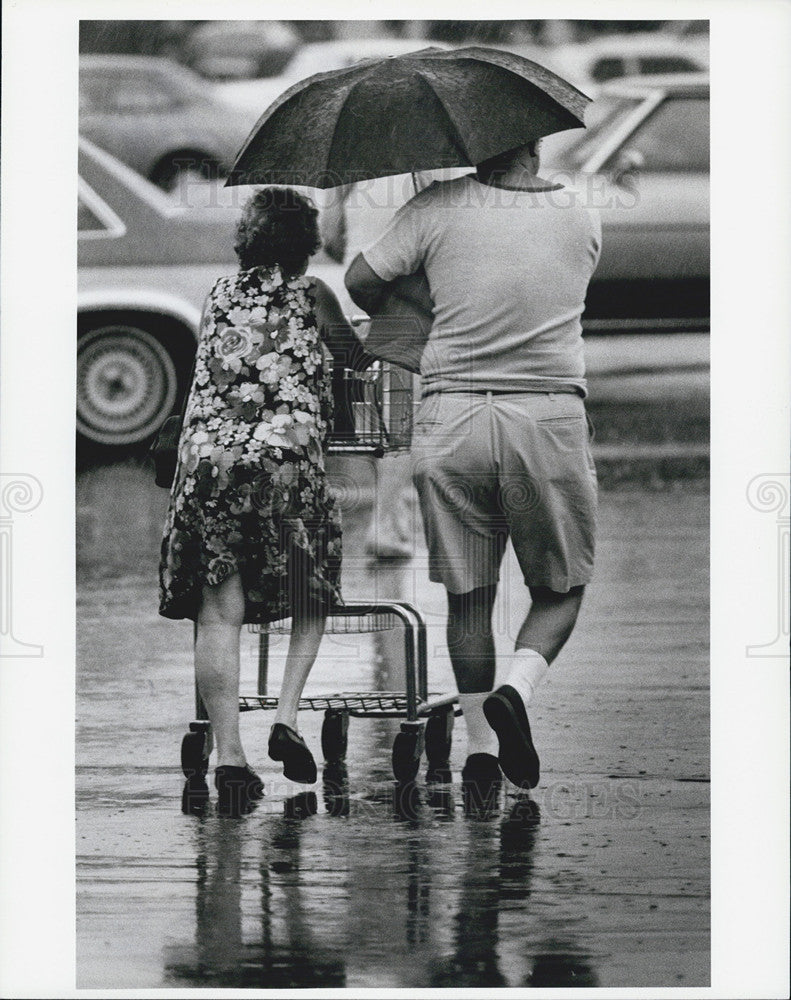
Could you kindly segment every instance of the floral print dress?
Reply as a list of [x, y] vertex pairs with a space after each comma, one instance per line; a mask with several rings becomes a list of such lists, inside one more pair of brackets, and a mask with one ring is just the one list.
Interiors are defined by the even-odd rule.
[[163, 535], [160, 566], [160, 615], [171, 618], [197, 618], [204, 584], [216, 585], [239, 571], [245, 597], [245, 622], [262, 623], [290, 616], [295, 582], [289, 579], [289, 553], [296, 555], [302, 592], [328, 606], [340, 603], [341, 517], [327, 484], [323, 453], [332, 421], [331, 373], [316, 321], [311, 279], [284, 275], [278, 267], [252, 269], [219, 279], [210, 293], [203, 316], [194, 375], [179, 445], [178, 463]]

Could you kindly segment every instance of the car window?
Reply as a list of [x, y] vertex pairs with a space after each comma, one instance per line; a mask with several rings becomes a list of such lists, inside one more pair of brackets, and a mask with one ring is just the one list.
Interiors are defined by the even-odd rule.
[[622, 58], [616, 57], [605, 57], [597, 60], [592, 66], [590, 71], [590, 75], [593, 80], [599, 83], [624, 76], [625, 72], [624, 62]]
[[[709, 98], [668, 98], [631, 134], [622, 147], [639, 153], [643, 161], [642, 170], [649, 172], [704, 172], [709, 170]], [[614, 155], [609, 165], [613, 163], [618, 154]]]
[[640, 74], [654, 74], [688, 72], [699, 71], [700, 65], [685, 57], [661, 55], [663, 56], [654, 56], [640, 57], [638, 61]]
[[84, 113], [127, 113], [161, 111], [177, 108], [184, 103], [185, 97], [182, 91], [169, 79], [158, 73], [144, 75], [119, 72], [83, 74], [80, 80], [80, 111]]

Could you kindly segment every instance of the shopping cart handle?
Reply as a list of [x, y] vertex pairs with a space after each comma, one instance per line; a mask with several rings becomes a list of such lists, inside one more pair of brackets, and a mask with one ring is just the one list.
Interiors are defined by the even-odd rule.
[[379, 363], [375, 363], [372, 367], [362, 371], [346, 368], [343, 371], [343, 380], [348, 381], [378, 382], [380, 379]]

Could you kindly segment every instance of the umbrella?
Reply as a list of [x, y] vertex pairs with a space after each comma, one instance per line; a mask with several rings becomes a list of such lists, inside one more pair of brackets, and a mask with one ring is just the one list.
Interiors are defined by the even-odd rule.
[[288, 89], [262, 115], [244, 145], [229, 176], [227, 184], [293, 184], [327, 189], [376, 177], [426, 170], [473, 165], [500, 153], [546, 135], [584, 125], [584, 111], [590, 99], [566, 81], [539, 64], [512, 53], [475, 46], [448, 51], [431, 48], [387, 59], [367, 60], [354, 66], [312, 76]]

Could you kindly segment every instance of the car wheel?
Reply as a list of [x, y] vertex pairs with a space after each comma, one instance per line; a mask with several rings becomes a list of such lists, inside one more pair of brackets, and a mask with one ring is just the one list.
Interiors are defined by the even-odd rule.
[[77, 430], [85, 438], [100, 445], [123, 446], [140, 442], [154, 434], [171, 412], [176, 401], [178, 380], [174, 362], [169, 353], [151, 333], [137, 326], [121, 324], [113, 324], [95, 328], [82, 335], [78, 341], [77, 364]]

